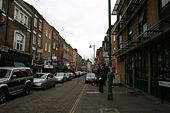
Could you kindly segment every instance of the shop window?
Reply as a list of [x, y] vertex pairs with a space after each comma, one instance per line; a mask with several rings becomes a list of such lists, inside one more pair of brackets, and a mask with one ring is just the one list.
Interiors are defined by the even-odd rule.
[[25, 35], [24, 35], [21, 33], [16, 31], [14, 37], [15, 35], [14, 40], [14, 44], [13, 45], [14, 49], [21, 50], [19, 51], [24, 51], [25, 49]]

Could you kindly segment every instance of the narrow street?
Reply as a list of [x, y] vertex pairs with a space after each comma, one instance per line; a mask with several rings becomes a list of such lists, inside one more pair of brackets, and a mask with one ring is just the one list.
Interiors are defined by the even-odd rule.
[[85, 84], [84, 83], [84, 76], [81, 76], [83, 77], [73, 79], [73, 80], [65, 82], [66, 83], [56, 84], [56, 87], [50, 88], [46, 90], [34, 89], [32, 90], [31, 94], [27, 96], [21, 95], [13, 96], [4, 104], [0, 105], [0, 113], [69, 113], [73, 106], [76, 100]]

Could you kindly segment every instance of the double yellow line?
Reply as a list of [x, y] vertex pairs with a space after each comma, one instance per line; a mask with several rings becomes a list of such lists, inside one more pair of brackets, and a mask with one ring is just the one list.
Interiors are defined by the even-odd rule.
[[86, 87], [86, 86], [85, 84], [80, 94], [74, 104], [70, 111], [70, 113], [74, 113], [77, 107], [81, 97], [82, 97], [83, 94]]

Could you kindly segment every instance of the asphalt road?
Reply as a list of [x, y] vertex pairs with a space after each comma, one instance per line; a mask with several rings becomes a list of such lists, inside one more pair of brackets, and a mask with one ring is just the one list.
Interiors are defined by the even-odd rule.
[[46, 90], [33, 89], [30, 95], [25, 96], [22, 94], [16, 95], [9, 98], [6, 103], [0, 105], [0, 113], [71, 113], [75, 111], [77, 100], [78, 102], [78, 97], [80, 97], [82, 92], [82, 90], [85, 86], [84, 81], [84, 76], [81, 76], [83, 77], [73, 79], [73, 80], [60, 84], [56, 84], [56, 87], [50, 88], [49, 88]]

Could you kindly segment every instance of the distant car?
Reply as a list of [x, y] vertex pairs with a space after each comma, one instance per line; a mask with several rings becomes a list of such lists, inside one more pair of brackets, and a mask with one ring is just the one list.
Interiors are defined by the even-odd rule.
[[46, 89], [46, 88], [51, 86], [55, 86], [56, 82], [56, 78], [50, 73], [38, 73], [34, 75], [33, 83], [33, 87], [35, 88], [39, 88]]
[[67, 78], [67, 80], [72, 80], [74, 78], [74, 74], [70, 72], [66, 72], [68, 73], [65, 73]]
[[87, 73], [86, 77], [85, 78], [85, 83], [96, 82], [96, 75], [93, 73]]
[[55, 78], [56, 78], [56, 82], [65, 82], [67, 80], [66, 75], [67, 74], [61, 72], [59, 73], [54, 74]]
[[78, 72], [75, 72], [77, 77], [80, 77], [81, 75], [80, 71], [76, 71]]
[[6, 101], [7, 95], [12, 95], [24, 92], [25, 94], [29, 94], [30, 93], [31, 85], [32, 87], [33, 76], [31, 71], [30, 68], [26, 67], [0, 67], [0, 103], [4, 103]]

